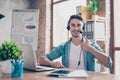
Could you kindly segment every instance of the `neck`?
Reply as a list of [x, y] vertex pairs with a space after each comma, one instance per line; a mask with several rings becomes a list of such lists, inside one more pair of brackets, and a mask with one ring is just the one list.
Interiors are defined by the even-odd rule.
[[72, 37], [72, 40], [73, 44], [77, 46], [77, 45], [81, 44], [82, 40], [82, 35], [80, 38], [80, 36], [76, 38], [74, 37]]

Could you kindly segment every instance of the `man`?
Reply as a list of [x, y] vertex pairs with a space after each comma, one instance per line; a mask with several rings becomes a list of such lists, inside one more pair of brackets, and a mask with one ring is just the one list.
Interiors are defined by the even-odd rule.
[[[83, 30], [82, 30], [84, 27], [84, 23], [81, 15], [72, 15], [69, 20], [68, 23], [67, 29], [69, 30], [72, 36], [71, 39], [70, 39], [63, 44], [60, 45], [53, 50], [48, 54], [44, 55], [46, 56], [41, 57], [41, 63], [42, 65], [46, 65], [51, 66], [57, 68], [62, 68], [64, 67], [76, 69], [83, 69], [89, 71], [95, 71], [95, 58], [102, 64], [107, 67], [110, 68], [112, 66], [112, 62], [110, 58], [110, 57], [105, 56], [101, 48], [94, 42], [87, 41], [89, 40], [84, 36], [83, 35]], [[62, 57], [62, 63], [58, 62], [59, 61], [54, 62], [52, 61], [58, 58], [61, 57]]]

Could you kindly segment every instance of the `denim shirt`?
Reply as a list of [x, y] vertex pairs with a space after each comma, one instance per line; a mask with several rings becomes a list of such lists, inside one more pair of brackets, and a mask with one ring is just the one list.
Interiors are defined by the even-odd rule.
[[[62, 56], [62, 64], [65, 65], [63, 66], [68, 68], [69, 66], [69, 59], [70, 47], [71, 39], [66, 42], [60, 45], [51, 51], [50, 53], [46, 54], [46, 57], [51, 61], [52, 61]], [[91, 54], [91, 53], [87, 51], [83, 51], [84, 60], [85, 68], [87, 71], [94, 71], [95, 73], [95, 56]], [[103, 51], [95, 42], [91, 41], [90, 44], [92, 46], [98, 50], [98, 51], [103, 52]], [[109, 62], [105, 65], [103, 65], [110, 68], [112, 64], [110, 57], [109, 58]]]

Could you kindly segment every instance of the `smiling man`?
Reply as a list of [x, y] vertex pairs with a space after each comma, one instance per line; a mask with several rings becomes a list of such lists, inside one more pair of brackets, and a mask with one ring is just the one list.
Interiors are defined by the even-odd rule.
[[[84, 36], [83, 35], [84, 24], [82, 16], [80, 15], [75, 14], [75, 15], [70, 16], [70, 20], [69, 18], [68, 23], [67, 30], [69, 30], [72, 36], [69, 40], [64, 43], [59, 45], [59, 46], [54, 49], [49, 53], [44, 56], [41, 57], [41, 65], [45, 65], [57, 68], [61, 68], [65, 67], [75, 69], [81, 69], [89, 71], [95, 71], [95, 58], [102, 64], [107, 67], [109, 68], [113, 65], [112, 64], [111, 58], [104, 55], [105, 54], [101, 48], [94, 42], [90, 41]], [[58, 58], [61, 57], [62, 57], [62, 63], [58, 61], [54, 62], [52, 61]]]

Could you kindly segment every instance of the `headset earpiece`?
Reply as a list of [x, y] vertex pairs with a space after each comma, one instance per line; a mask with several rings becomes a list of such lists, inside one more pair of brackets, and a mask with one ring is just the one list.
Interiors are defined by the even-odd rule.
[[84, 32], [85, 28], [85, 23], [83, 21], [83, 25], [82, 29]]
[[67, 26], [67, 30], [70, 30], [70, 26]]

